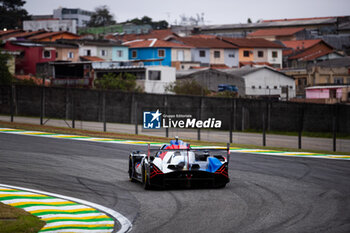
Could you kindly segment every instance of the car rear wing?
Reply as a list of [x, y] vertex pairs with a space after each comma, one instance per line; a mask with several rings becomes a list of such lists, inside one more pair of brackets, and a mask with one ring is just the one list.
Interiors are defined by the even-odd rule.
[[195, 148], [197, 147], [191, 148], [189, 144], [187, 148], [171, 149], [151, 149], [150, 144], [148, 144], [148, 150], [147, 155], [148, 161], [150, 158], [151, 152], [169, 151], [226, 151], [227, 159], [227, 163], [229, 163], [230, 157], [230, 145], [231, 144], [227, 143], [227, 147], [203, 147]]

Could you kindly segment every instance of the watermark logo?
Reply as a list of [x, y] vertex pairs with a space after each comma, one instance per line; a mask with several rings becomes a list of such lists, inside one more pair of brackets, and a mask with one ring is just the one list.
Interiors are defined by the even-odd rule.
[[146, 129], [160, 129], [161, 127], [161, 115], [163, 115], [159, 112], [159, 108], [156, 112], [143, 112], [143, 128]]

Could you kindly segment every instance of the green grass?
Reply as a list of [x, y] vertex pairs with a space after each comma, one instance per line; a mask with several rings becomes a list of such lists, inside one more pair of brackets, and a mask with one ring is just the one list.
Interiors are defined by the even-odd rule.
[[39, 231], [45, 224], [45, 222], [40, 220], [38, 217], [34, 216], [27, 212], [21, 209], [6, 205], [0, 202], [0, 232], [3, 233], [34, 233]]
[[[57, 127], [41, 125], [37, 125], [24, 123], [15, 123], [0, 121], [0, 127], [9, 128], [37, 131], [41, 131], [45, 132], [65, 134], [70, 134], [87, 136], [108, 138], [130, 140], [138, 140], [154, 142], [161, 142], [168, 143], [170, 138], [144, 135], [140, 135], [121, 133], [116, 133], [96, 131], [77, 129], [68, 128], [64, 127]], [[231, 147], [237, 147], [251, 149], [261, 149], [274, 150], [296, 152], [308, 152], [325, 154], [346, 155], [350, 155], [350, 152], [338, 152], [319, 150], [298, 149], [294, 148], [273, 147], [265, 146], [267, 147], [253, 145], [230, 143]], [[215, 146], [226, 146], [226, 143], [215, 142], [211, 142], [192, 140], [185, 140], [192, 145]]]

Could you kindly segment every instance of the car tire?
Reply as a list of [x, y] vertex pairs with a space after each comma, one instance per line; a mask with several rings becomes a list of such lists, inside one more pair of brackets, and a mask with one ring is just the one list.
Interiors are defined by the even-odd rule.
[[133, 178], [133, 174], [132, 159], [130, 155], [129, 160], [129, 170], [128, 168], [129, 179], [131, 182], [135, 182], [136, 181], [134, 177]]
[[142, 183], [145, 190], [149, 190], [151, 188], [150, 185], [149, 181], [149, 177], [147, 173], [147, 171], [143, 165], [142, 174]]

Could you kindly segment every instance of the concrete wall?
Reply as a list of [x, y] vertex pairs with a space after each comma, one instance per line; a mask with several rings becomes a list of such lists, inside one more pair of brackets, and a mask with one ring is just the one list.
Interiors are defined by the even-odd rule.
[[[262, 130], [262, 113], [267, 115], [268, 130], [289, 131], [298, 131], [302, 124], [303, 131], [326, 132], [332, 132], [333, 127], [332, 120], [335, 115], [338, 123], [337, 128], [338, 133], [350, 134], [350, 106], [344, 105], [313, 104], [284, 102], [273, 102], [265, 100], [217, 98], [193, 96], [183, 96], [120, 92], [116, 91], [106, 91], [106, 122], [133, 123], [135, 118], [135, 102], [137, 102], [138, 123], [142, 125], [142, 111], [161, 109], [160, 112], [165, 112], [164, 104], [167, 100], [167, 114], [188, 114], [203, 119], [210, 117], [223, 121], [223, 129], [229, 129], [231, 119], [233, 123], [233, 128], [237, 130], [246, 129]], [[103, 121], [103, 91], [83, 89], [51, 88], [45, 88], [45, 117], [71, 120], [74, 108], [75, 120], [98, 121]], [[40, 116], [41, 87], [29, 86], [15, 86], [13, 95], [16, 101], [14, 107], [15, 115], [32, 116]], [[10, 114], [10, 104], [11, 90], [10, 86], [0, 86], [0, 114]]]
[[[277, 67], [282, 68], [282, 49], [268, 49], [267, 52], [267, 62], [274, 65], [279, 66]], [[277, 56], [275, 59], [272, 55], [273, 52], [277, 52]]]

